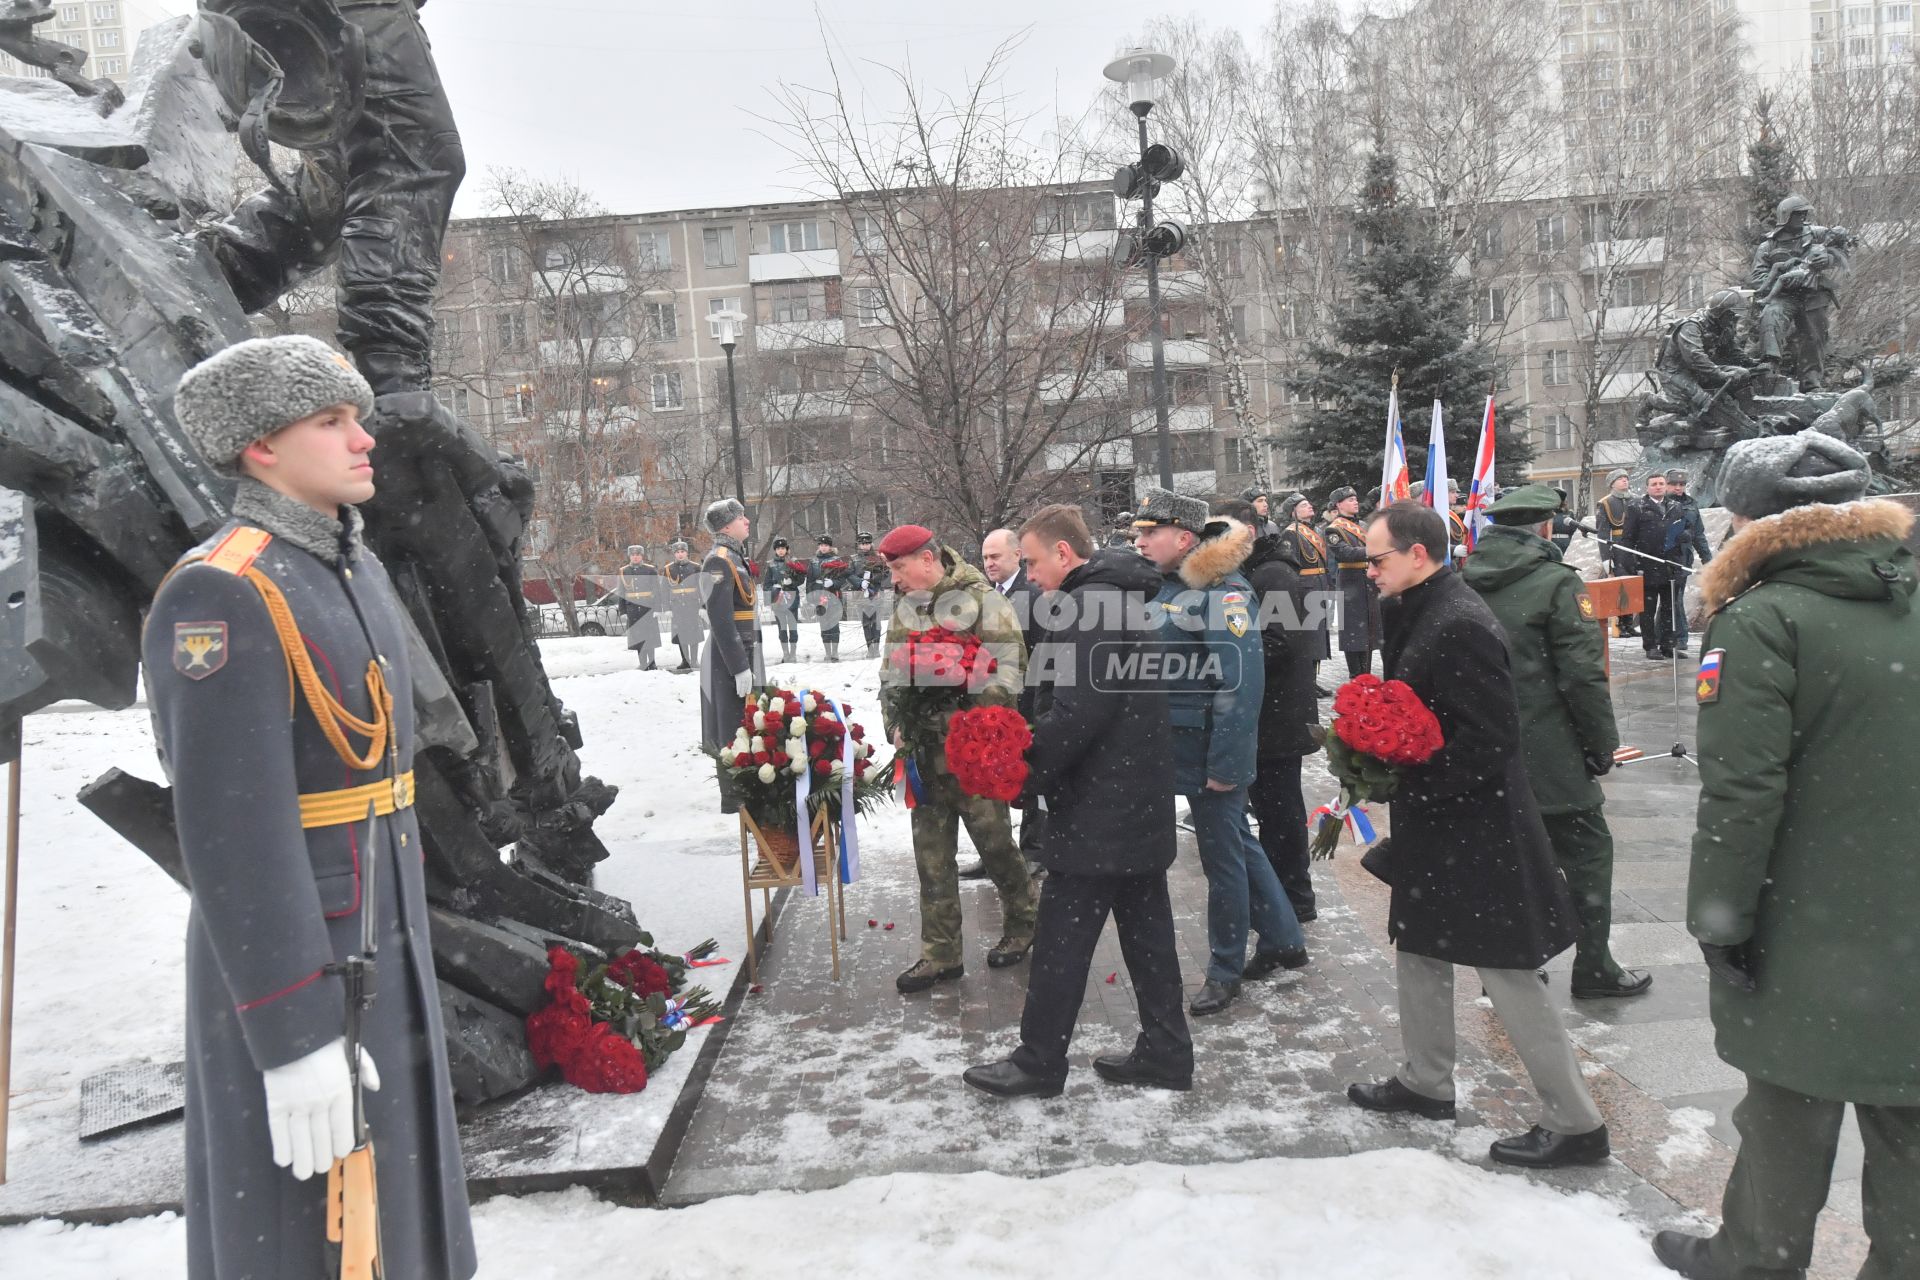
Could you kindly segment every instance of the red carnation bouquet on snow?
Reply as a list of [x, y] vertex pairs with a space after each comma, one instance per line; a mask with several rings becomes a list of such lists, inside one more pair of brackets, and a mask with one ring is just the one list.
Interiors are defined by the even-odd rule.
[[1363, 818], [1351, 823], [1348, 814], [1361, 802], [1391, 799], [1405, 768], [1425, 763], [1445, 745], [1437, 718], [1404, 681], [1382, 679], [1370, 673], [1354, 677], [1335, 692], [1331, 729], [1317, 731], [1327, 750], [1329, 770], [1341, 787], [1335, 804], [1321, 809], [1312, 845], [1313, 858], [1331, 858], [1343, 826], [1350, 825], [1370, 839], [1371, 827]]
[[717, 946], [710, 940], [681, 958], [635, 947], [606, 964], [584, 967], [579, 957], [565, 947], [553, 946], [548, 950], [549, 972], [544, 982], [549, 1002], [526, 1019], [527, 1046], [541, 1070], [557, 1067], [566, 1081], [588, 1092], [631, 1093], [645, 1089], [649, 1073], [683, 1044], [688, 1031], [718, 1014], [719, 1006], [703, 987], [675, 994], [683, 985], [689, 962], [709, 955]]
[[949, 715], [966, 707], [968, 699], [985, 688], [999, 668], [997, 659], [984, 647], [978, 634], [935, 627], [910, 633], [889, 655], [883, 679], [895, 712], [893, 720], [908, 751], [937, 747], [938, 741], [921, 740], [928, 728], [946, 725]]
[[946, 760], [957, 785], [966, 793], [1012, 804], [1021, 795], [1029, 772], [1025, 756], [1033, 737], [1025, 718], [1015, 709], [1003, 706], [984, 706], [956, 712], [949, 721], [945, 745]]

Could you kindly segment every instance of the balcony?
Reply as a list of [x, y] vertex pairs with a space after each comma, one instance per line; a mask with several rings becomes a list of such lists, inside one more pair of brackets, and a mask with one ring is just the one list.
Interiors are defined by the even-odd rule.
[[620, 292], [627, 288], [628, 281], [623, 269], [605, 266], [587, 266], [539, 272], [537, 278], [545, 295], [552, 297], [565, 297], [580, 294], [596, 294]]
[[[1200, 272], [1192, 270], [1163, 271], [1158, 275], [1163, 303], [1205, 298], [1207, 294], [1205, 279]], [[1145, 300], [1148, 296], [1148, 286], [1143, 268], [1136, 272], [1130, 272], [1124, 288], [1125, 297], [1135, 300]]]
[[[1171, 405], [1169, 413], [1169, 432], [1202, 431], [1212, 430], [1215, 422], [1213, 405]], [[1133, 428], [1135, 432], [1151, 432], [1157, 429], [1156, 414], [1153, 409], [1135, 410], [1133, 417]]]
[[754, 329], [756, 349], [763, 352], [822, 346], [845, 346], [845, 325], [842, 319], [814, 320], [759, 324]]
[[810, 463], [777, 465], [767, 468], [766, 494], [777, 494], [789, 492], [813, 492], [831, 487], [842, 464], [816, 462]]
[[[1088, 373], [1079, 380], [1078, 400], [1114, 398], [1125, 396], [1128, 390], [1128, 376], [1124, 370], [1097, 370]], [[1074, 395], [1075, 379], [1072, 374], [1050, 374], [1040, 379], [1037, 389], [1041, 401], [1055, 403], [1066, 400]]]
[[1596, 273], [1610, 268], [1625, 268], [1659, 264], [1665, 260], [1664, 237], [1651, 237], [1636, 239], [1623, 239], [1588, 244], [1582, 247], [1580, 268], [1583, 272]]
[[630, 338], [603, 337], [593, 341], [577, 343], [569, 340], [544, 340], [537, 345], [541, 364], [549, 366], [570, 366], [580, 364], [584, 355], [595, 367], [623, 363], [633, 359], [638, 345]]
[[1650, 389], [1640, 369], [1617, 371], [1602, 380], [1597, 398], [1603, 402], [1615, 402], [1631, 399]]
[[814, 391], [794, 393], [775, 393], [768, 396], [766, 403], [767, 417], [779, 421], [796, 421], [849, 415], [853, 411], [847, 401], [837, 393]]
[[[1169, 366], [1205, 366], [1211, 363], [1210, 349], [1206, 341], [1195, 339], [1165, 340], [1165, 363]], [[1151, 342], [1134, 342], [1127, 345], [1129, 362], [1133, 368], [1152, 368]]]
[[1098, 328], [1117, 328], [1125, 323], [1125, 305], [1117, 299], [1105, 302], [1077, 302], [1055, 308], [1041, 307], [1037, 309], [1039, 322], [1044, 328], [1077, 331]]
[[749, 282], [754, 283], [773, 281], [837, 278], [842, 274], [838, 249], [820, 249], [781, 253], [756, 253], [748, 256]]
[[1084, 231], [1040, 234], [1034, 237], [1036, 255], [1043, 260], [1080, 260], [1111, 257], [1119, 234], [1117, 229], [1109, 228]]
[[1614, 338], [1641, 335], [1652, 336], [1661, 321], [1664, 310], [1658, 305], [1616, 306], [1605, 309], [1604, 318], [1599, 312], [1589, 311], [1585, 319], [1590, 329], [1597, 327], [1604, 337]]
[[1053, 443], [1046, 446], [1044, 467], [1056, 471], [1071, 469], [1107, 469], [1132, 466], [1134, 456], [1132, 441], [1122, 439], [1091, 445], [1083, 443]]

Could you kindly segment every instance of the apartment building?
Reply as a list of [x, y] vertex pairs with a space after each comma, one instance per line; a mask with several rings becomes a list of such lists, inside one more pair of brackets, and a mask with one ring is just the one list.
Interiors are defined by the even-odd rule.
[[[151, 26], [192, 10], [191, 0], [68, 0], [54, 5], [53, 19], [35, 26], [35, 35], [87, 51], [89, 58], [82, 71], [89, 76], [123, 79], [131, 69], [134, 51], [141, 33]], [[21, 65], [9, 55], [0, 54], [0, 74], [44, 78], [47, 73], [43, 69]]]

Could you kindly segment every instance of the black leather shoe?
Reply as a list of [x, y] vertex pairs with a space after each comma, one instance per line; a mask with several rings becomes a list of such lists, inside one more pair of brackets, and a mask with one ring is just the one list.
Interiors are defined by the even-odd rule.
[[1097, 1074], [1107, 1081], [1118, 1084], [1153, 1087], [1177, 1091], [1189, 1091], [1192, 1084], [1191, 1068], [1179, 1073], [1143, 1060], [1135, 1053], [1121, 1054], [1115, 1053], [1096, 1056], [1092, 1064]]
[[1208, 978], [1199, 994], [1194, 997], [1189, 1007], [1191, 1015], [1198, 1017], [1219, 1013], [1227, 1009], [1238, 995], [1240, 987], [1239, 981], [1221, 982]]
[[1457, 1112], [1454, 1101], [1430, 1098], [1415, 1093], [1393, 1076], [1382, 1082], [1349, 1084], [1347, 1091], [1349, 1100], [1363, 1109], [1380, 1112], [1410, 1112], [1427, 1119], [1453, 1120]]
[[904, 995], [925, 991], [940, 982], [956, 980], [964, 975], [964, 965], [941, 966], [923, 958], [896, 978], [896, 989]]
[[1032, 947], [1033, 941], [1032, 936], [1016, 937], [1009, 935], [1003, 937], [994, 947], [989, 950], [986, 957], [988, 966], [995, 969], [1009, 967], [1026, 959]]
[[1494, 1162], [1530, 1168], [1555, 1168], [1569, 1165], [1603, 1163], [1610, 1155], [1608, 1133], [1604, 1125], [1588, 1133], [1573, 1135], [1555, 1133], [1536, 1125], [1525, 1134], [1494, 1141], [1489, 1153]]
[[1650, 989], [1653, 979], [1651, 972], [1636, 970], [1622, 970], [1617, 977], [1595, 983], [1574, 983], [1571, 987], [1571, 995], [1577, 999], [1625, 998], [1644, 994]]
[[1659, 650], [1658, 657], [1663, 660], [1673, 660], [1675, 656], [1673, 649], [1670, 647], [1663, 647]]
[[968, 1085], [983, 1092], [1001, 1097], [1059, 1097], [1064, 1091], [1064, 1080], [1050, 1080], [1027, 1072], [1010, 1060], [1003, 1061], [972, 1067], [963, 1072], [963, 1081]]
[[[1728, 1280], [1728, 1273], [1717, 1267], [1711, 1260], [1708, 1239], [1677, 1231], [1660, 1231], [1653, 1239], [1652, 1248], [1656, 1257], [1664, 1266], [1689, 1280]], [[1797, 1272], [1781, 1271], [1781, 1276], [1801, 1274]]]
[[1291, 970], [1305, 967], [1309, 962], [1309, 954], [1305, 948], [1288, 951], [1258, 951], [1246, 964], [1243, 971], [1243, 980], [1260, 980], [1283, 968]]

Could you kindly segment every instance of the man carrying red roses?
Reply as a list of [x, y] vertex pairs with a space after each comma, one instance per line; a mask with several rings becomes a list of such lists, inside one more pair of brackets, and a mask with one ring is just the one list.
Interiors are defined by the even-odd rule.
[[[884, 727], [897, 748], [909, 758], [919, 785], [911, 819], [921, 898], [922, 958], [895, 980], [901, 993], [914, 993], [963, 976], [957, 845], [962, 821], [1002, 899], [1003, 937], [986, 955], [989, 967], [1005, 967], [1024, 960], [1032, 944], [1035, 910], [1032, 880], [1013, 839], [1008, 806], [1004, 802], [964, 794], [953, 780], [945, 758], [946, 720], [951, 711], [978, 705], [1013, 706], [1021, 689], [1025, 655], [1017, 616], [981, 573], [939, 543], [927, 528], [909, 524], [890, 531], [878, 546], [897, 594], [882, 661], [880, 696]], [[949, 633], [933, 643], [909, 638], [937, 628]], [[954, 696], [924, 697], [929, 689]]]
[[[1382, 593], [1386, 679], [1404, 681], [1438, 721], [1443, 747], [1424, 762], [1403, 767], [1391, 804], [1389, 935], [1395, 943], [1399, 1015], [1406, 1062], [1386, 1081], [1350, 1085], [1347, 1096], [1360, 1108], [1454, 1118], [1454, 965], [1474, 966], [1542, 1102], [1541, 1122], [1526, 1134], [1493, 1143], [1494, 1161], [1537, 1168], [1601, 1162], [1609, 1157], [1608, 1131], [1587, 1089], [1565, 1028], [1534, 970], [1574, 942], [1574, 912], [1567, 886], [1555, 863], [1522, 761], [1519, 716], [1504, 634], [1487, 606], [1446, 563], [1449, 533], [1442, 516], [1421, 504], [1400, 501], [1370, 516], [1366, 527], [1369, 570]], [[1377, 726], [1356, 726], [1377, 745], [1391, 750], [1399, 746], [1383, 717]]]

